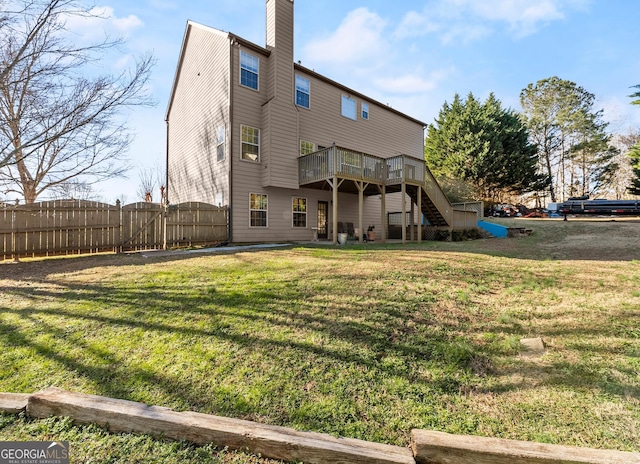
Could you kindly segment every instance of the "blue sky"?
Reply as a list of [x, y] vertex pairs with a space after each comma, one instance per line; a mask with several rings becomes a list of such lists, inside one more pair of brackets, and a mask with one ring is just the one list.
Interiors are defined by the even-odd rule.
[[[445, 101], [451, 101], [455, 93], [486, 98], [491, 91], [508, 107], [520, 110], [519, 94], [528, 84], [553, 75], [573, 81], [597, 96], [596, 109], [602, 109], [613, 133], [640, 127], [640, 108], [630, 105], [631, 86], [640, 84], [640, 3], [635, 0], [411, 0], [295, 0], [295, 58], [305, 66], [427, 123], [432, 123]], [[150, 50], [157, 59], [149, 89], [159, 103], [155, 108], [134, 110], [127, 118], [137, 137], [129, 155], [132, 165], [137, 168], [152, 167], [165, 161], [165, 132], [164, 117], [187, 19], [230, 32], [263, 46], [265, 39], [265, 0], [194, 0], [179, 2], [175, 0], [107, 0], [97, 3], [108, 19], [72, 25], [85, 39], [104, 31], [128, 39], [121, 56], [103, 65], [116, 73], [130, 62], [134, 56]], [[111, 202], [124, 195], [127, 202], [137, 201], [138, 171], [134, 169], [128, 179], [99, 184], [96, 189], [105, 201]]]

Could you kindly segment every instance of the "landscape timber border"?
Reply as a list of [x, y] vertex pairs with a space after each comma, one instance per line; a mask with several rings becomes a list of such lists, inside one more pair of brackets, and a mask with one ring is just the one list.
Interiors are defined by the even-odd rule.
[[125, 432], [146, 434], [156, 437], [189, 441], [199, 445], [208, 444], [258, 454], [266, 458], [321, 464], [352, 463], [387, 464], [499, 464], [516, 462], [526, 464], [583, 464], [640, 464], [640, 453], [573, 447], [485, 437], [453, 435], [447, 433], [415, 429], [411, 432], [412, 440], [411, 447], [407, 448], [347, 438], [338, 438], [324, 433], [306, 432], [248, 421], [192, 412], [177, 412], [167, 408], [130, 401], [72, 392], [51, 387], [33, 394], [0, 393], [0, 413], [15, 414], [25, 411], [28, 416], [36, 418], [55, 416], [70, 417], [76, 424], [95, 424], [105, 427], [112, 432]]

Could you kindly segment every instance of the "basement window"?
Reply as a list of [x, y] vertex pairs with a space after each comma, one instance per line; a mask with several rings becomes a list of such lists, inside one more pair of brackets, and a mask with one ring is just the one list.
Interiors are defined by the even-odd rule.
[[250, 227], [267, 227], [268, 198], [267, 194], [262, 194], [250, 193]]
[[293, 220], [293, 224], [292, 224], [294, 228], [307, 228], [307, 202], [306, 198], [300, 197], [294, 197], [292, 206]]

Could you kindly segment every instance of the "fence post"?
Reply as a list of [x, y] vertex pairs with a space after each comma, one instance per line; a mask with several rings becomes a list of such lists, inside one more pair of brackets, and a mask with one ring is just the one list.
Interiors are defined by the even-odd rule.
[[162, 215], [161, 213], [162, 219], [162, 248], [163, 250], [167, 250], [167, 230], [168, 208], [168, 204], [164, 201], [162, 205], [163, 211]]
[[16, 228], [16, 212], [15, 207], [12, 212], [12, 237], [11, 239], [12, 243], [12, 247], [11, 249], [14, 262], [17, 263], [19, 262], [19, 254], [16, 253], [16, 237], [18, 232]]
[[116, 241], [115, 252], [120, 254], [123, 250], [122, 235], [123, 224], [122, 207], [121, 202], [118, 198], [116, 201], [116, 206], [118, 209], [118, 224]]

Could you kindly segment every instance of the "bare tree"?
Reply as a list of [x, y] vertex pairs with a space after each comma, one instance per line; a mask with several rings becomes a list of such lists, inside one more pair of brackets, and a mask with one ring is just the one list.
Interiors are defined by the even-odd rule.
[[77, 45], [72, 42], [65, 21], [73, 15], [92, 17], [97, 16], [74, 0], [0, 0], [3, 10], [0, 14], [5, 24], [0, 31], [0, 62], [3, 67], [0, 73], [0, 181], [5, 187], [5, 192], [21, 193], [27, 203], [31, 203], [46, 190], [73, 181], [83, 184], [90, 184], [125, 174], [127, 168], [124, 157], [132, 139], [120, 115], [129, 108], [154, 104], [145, 87], [154, 61], [150, 54], [137, 59], [135, 67], [118, 75], [91, 76], [89, 66], [120, 46], [123, 42], [106, 38], [101, 42], [88, 45]]
[[155, 170], [152, 168], [144, 168], [139, 171], [139, 185], [137, 191], [139, 198], [146, 202], [153, 202], [153, 191], [155, 190], [157, 183]]
[[137, 196], [146, 202], [153, 202], [154, 191], [158, 188], [159, 196], [157, 198], [163, 205], [166, 200], [166, 167], [157, 162], [153, 167], [145, 167], [140, 169], [139, 174], [139, 183], [137, 191]]
[[77, 181], [77, 179], [71, 179], [70, 181], [59, 184], [54, 188], [51, 189], [51, 197], [55, 199], [93, 200], [98, 201], [100, 194], [94, 190], [92, 185], [82, 182]]

